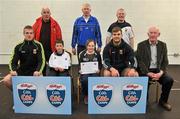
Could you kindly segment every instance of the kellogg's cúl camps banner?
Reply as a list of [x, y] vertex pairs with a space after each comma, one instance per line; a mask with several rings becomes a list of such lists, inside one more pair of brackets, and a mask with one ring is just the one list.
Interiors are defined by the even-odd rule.
[[12, 78], [13, 84], [13, 96], [15, 109], [15, 113], [23, 113], [42, 114], [64, 114], [69, 115], [72, 113], [71, 96], [71, 81], [70, 77], [42, 77], [16, 76]]
[[148, 78], [146, 77], [89, 77], [88, 80], [88, 113], [91, 114], [133, 114], [144, 113], [146, 112], [147, 90], [148, 82]]

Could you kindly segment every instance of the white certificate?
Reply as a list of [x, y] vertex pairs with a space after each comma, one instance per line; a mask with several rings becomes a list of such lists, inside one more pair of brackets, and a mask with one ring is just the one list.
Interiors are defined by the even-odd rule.
[[98, 62], [83, 62], [80, 64], [81, 66], [80, 65], [81, 69], [81, 74], [87, 74], [96, 73], [98, 70]]
[[60, 60], [62, 61], [58, 60], [54, 60], [53, 65], [53, 67], [60, 67], [64, 69], [68, 69], [69, 67], [69, 65], [68, 60]]
[[70, 59], [65, 57], [55, 56], [51, 56], [49, 62], [49, 66], [54, 68], [59, 67], [64, 69], [68, 69], [70, 65]]

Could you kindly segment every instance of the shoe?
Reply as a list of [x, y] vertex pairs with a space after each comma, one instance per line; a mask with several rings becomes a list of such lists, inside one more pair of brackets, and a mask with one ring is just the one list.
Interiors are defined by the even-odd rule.
[[86, 104], [87, 106], [88, 102], [88, 96], [84, 96], [84, 104]]
[[159, 105], [168, 111], [171, 111], [172, 109], [172, 107], [169, 103], [165, 102], [161, 101], [163, 102], [159, 102]]

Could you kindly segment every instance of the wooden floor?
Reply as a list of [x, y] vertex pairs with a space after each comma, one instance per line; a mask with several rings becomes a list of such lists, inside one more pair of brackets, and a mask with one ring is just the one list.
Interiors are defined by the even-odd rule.
[[[166, 111], [160, 107], [159, 107], [155, 101], [155, 87], [153, 86], [150, 87], [150, 95], [149, 103], [146, 114], [134, 115], [136, 114], [126, 115], [119, 115], [121, 114], [113, 115], [88, 115], [87, 112], [87, 105], [84, 105], [82, 101], [78, 105], [76, 102], [76, 97], [75, 99], [76, 94], [73, 95], [73, 109], [72, 115], [68, 116], [58, 115], [43, 115], [23, 114], [16, 114], [13, 112], [12, 105], [13, 107], [12, 100], [12, 94], [4, 85], [0, 84], [0, 119], [180, 119], [180, 77], [180, 65], [175, 65], [167, 67], [169, 68], [169, 73], [175, 80], [170, 96], [169, 101], [172, 104], [173, 108], [171, 112]], [[7, 65], [0, 65], [0, 73], [1, 77], [5, 76], [8, 72], [8, 68]], [[77, 67], [75, 65], [73, 68], [73, 72], [77, 71]], [[75, 77], [78, 75], [76, 74], [73, 76]], [[76, 81], [74, 81], [74, 84], [76, 84]]]

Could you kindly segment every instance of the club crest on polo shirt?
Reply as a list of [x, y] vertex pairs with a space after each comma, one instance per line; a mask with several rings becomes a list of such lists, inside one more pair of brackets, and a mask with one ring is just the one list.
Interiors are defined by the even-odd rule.
[[126, 104], [131, 107], [135, 106], [139, 101], [141, 97], [142, 89], [143, 91], [143, 86], [142, 86], [138, 84], [126, 84], [128, 85], [124, 85], [123, 88], [123, 97]]
[[18, 93], [20, 99], [23, 104], [28, 107], [32, 105], [34, 102], [36, 98], [36, 94], [37, 90], [36, 92], [37, 89], [35, 85], [31, 83], [22, 83], [17, 85]]
[[99, 84], [94, 86], [93, 87], [93, 93], [95, 101], [99, 106], [104, 107], [109, 104], [110, 101], [112, 97], [112, 93], [113, 87], [111, 85], [107, 84]]
[[65, 98], [66, 88], [64, 85], [60, 84], [50, 84], [46, 87], [47, 93], [47, 95], [48, 99], [52, 106], [53, 105], [55, 107], [59, 107], [64, 101]]

